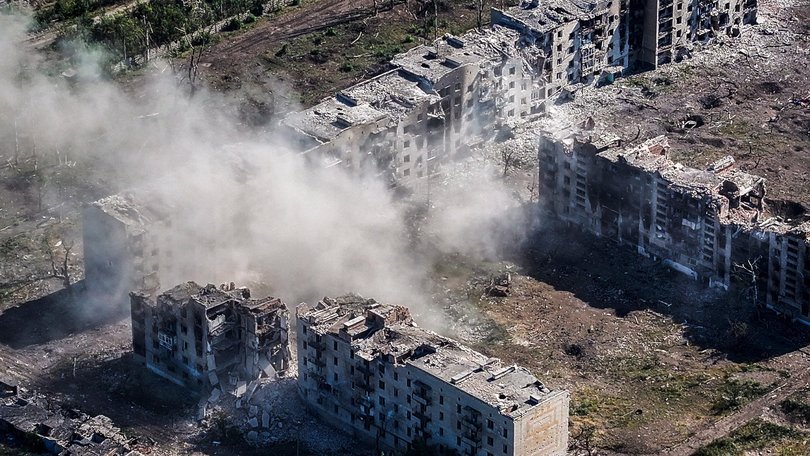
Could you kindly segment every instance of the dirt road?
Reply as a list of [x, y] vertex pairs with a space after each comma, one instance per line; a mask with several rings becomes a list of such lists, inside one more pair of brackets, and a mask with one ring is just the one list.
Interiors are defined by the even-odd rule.
[[334, 25], [373, 15], [373, 4], [371, 0], [354, 1], [350, 0], [322, 0], [268, 19], [250, 30], [231, 39], [222, 41], [209, 50], [203, 58], [203, 63], [211, 64], [212, 69], [226, 69], [236, 65], [242, 65], [263, 52], [269, 47], [279, 41], [293, 38], [298, 36], [327, 28]]

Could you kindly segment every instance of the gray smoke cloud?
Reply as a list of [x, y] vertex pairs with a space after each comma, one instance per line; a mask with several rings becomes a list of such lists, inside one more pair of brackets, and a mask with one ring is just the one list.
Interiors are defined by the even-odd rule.
[[[418, 314], [430, 304], [427, 281], [433, 257], [411, 243], [403, 204], [395, 200], [383, 182], [309, 164], [286, 143], [281, 135], [260, 131], [248, 131], [219, 108], [225, 103], [216, 94], [200, 90], [191, 98], [165, 63], [156, 62], [145, 83], [126, 91], [98, 74], [98, 52], [76, 43], [72, 61], [77, 77], [44, 73], [41, 58], [24, 46], [26, 19], [0, 14], [0, 153], [4, 159], [34, 150], [44, 158], [70, 157], [87, 179], [109, 181], [110, 193], [129, 188], [147, 188], [172, 204], [172, 225], [162, 238], [174, 253], [169, 264], [161, 265], [161, 285], [166, 288], [187, 280], [209, 283], [257, 281], [269, 284], [275, 294], [293, 305], [300, 301], [352, 291], [366, 296], [411, 306]], [[431, 239], [440, 250], [492, 254], [492, 230], [505, 228], [493, 222], [515, 204], [509, 192], [488, 170], [470, 173], [467, 183], [452, 182], [434, 189], [437, 216], [430, 221]]]

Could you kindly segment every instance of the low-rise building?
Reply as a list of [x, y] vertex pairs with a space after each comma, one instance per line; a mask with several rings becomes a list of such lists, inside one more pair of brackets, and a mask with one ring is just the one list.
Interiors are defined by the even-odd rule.
[[489, 358], [454, 341], [415, 326], [406, 307], [381, 304], [358, 296], [345, 296], [333, 299], [326, 298], [314, 305], [303, 304], [297, 308], [297, 343], [299, 370], [299, 392], [312, 411], [334, 425], [382, 449], [403, 453], [409, 448], [422, 445], [438, 450], [465, 455], [491, 456], [496, 455], [565, 455], [567, 448], [569, 395], [565, 390], [551, 390], [525, 369], [514, 365], [506, 366], [496, 359]]
[[235, 288], [232, 284], [218, 288], [213, 285], [201, 286], [189, 281], [161, 294], [155, 299], [146, 294], [136, 293], [131, 294], [131, 307], [134, 355], [152, 371], [176, 383], [201, 392], [216, 389], [227, 391], [243, 388], [245, 384], [255, 379], [265, 377], [273, 378], [288, 368], [290, 356], [288, 341], [288, 314], [285, 304], [278, 298], [252, 299], [248, 288]]

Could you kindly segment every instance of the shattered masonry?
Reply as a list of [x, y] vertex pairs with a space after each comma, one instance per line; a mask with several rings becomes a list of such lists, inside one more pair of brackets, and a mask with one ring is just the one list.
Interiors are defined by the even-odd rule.
[[810, 219], [801, 205], [767, 200], [764, 179], [735, 169], [733, 157], [728, 156], [701, 170], [686, 167], [670, 160], [667, 154], [669, 147], [665, 137], [654, 138], [636, 146], [624, 147], [621, 141], [608, 133], [595, 131], [589, 126], [584, 129], [574, 128], [557, 133], [541, 132], [539, 153], [542, 206], [561, 220], [569, 222], [595, 234], [635, 248], [642, 255], [659, 258], [675, 269], [709, 285], [728, 289], [732, 284], [747, 289], [753, 301], [810, 324]]
[[704, 0], [614, 0], [610, 1], [554, 0], [541, 4], [536, 0], [505, 10], [491, 9], [492, 28], [471, 31], [459, 37], [446, 35], [429, 45], [421, 45], [392, 58], [393, 70], [344, 90], [309, 109], [290, 114], [282, 121], [302, 152], [326, 165], [382, 174], [390, 183], [419, 193], [427, 176], [434, 175], [441, 163], [452, 158], [470, 144], [470, 139], [485, 136], [500, 126], [518, 123], [528, 116], [546, 112], [548, 106], [587, 85], [609, 83], [629, 71], [652, 69], [690, 54], [693, 47], [710, 42], [719, 35], [739, 35], [742, 24], [756, 23], [757, 0], [730, 0], [726, 4]]
[[567, 451], [569, 394], [563, 390], [550, 390], [525, 369], [517, 366], [503, 366], [499, 360], [487, 357], [448, 339], [414, 325], [407, 308], [377, 303], [373, 300], [351, 295], [333, 299], [325, 298], [314, 306], [303, 304], [297, 308], [297, 343], [299, 370], [299, 392], [312, 411], [331, 423], [357, 437], [394, 451], [410, 448], [415, 442], [422, 442], [441, 451], [457, 451], [460, 455], [501, 454], [510, 456], [531, 455], [564, 455]]
[[288, 344], [288, 314], [285, 304], [278, 298], [251, 299], [248, 288], [235, 288], [232, 283], [219, 288], [210, 284], [204, 287], [191, 282], [177, 286], [159, 295], [155, 300], [143, 293], [131, 293], [131, 304], [134, 353], [150, 370], [178, 384], [203, 392], [229, 392], [244, 388], [247, 383], [259, 378], [274, 378], [288, 369], [290, 356]]
[[0, 434], [10, 434], [21, 442], [25, 442], [32, 450], [51, 454], [68, 455], [118, 455], [137, 456], [141, 454], [132, 449], [133, 441], [122, 434], [121, 430], [114, 426], [109, 418], [103, 415], [90, 416], [71, 408], [54, 407], [49, 400], [39, 395], [30, 393], [16, 387], [6, 388], [7, 384], [0, 381]]

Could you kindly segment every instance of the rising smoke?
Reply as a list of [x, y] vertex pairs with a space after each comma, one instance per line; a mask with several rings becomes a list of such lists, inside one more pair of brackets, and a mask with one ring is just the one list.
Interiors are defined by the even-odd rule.
[[[155, 64], [147, 83], [128, 93], [99, 74], [97, 54], [78, 44], [71, 60], [79, 75], [74, 79], [42, 72], [43, 62], [24, 46], [26, 24], [23, 18], [0, 15], [0, 152], [6, 160], [23, 153], [76, 161], [88, 180], [109, 182], [109, 193], [128, 188], [146, 187], [172, 203], [171, 250], [175, 252], [171, 264], [161, 265], [161, 282], [164, 288], [190, 279], [203, 283], [259, 281], [270, 285], [274, 293], [290, 303], [353, 291], [363, 295], [423, 309], [430, 302], [427, 283], [433, 256], [418, 254], [408, 234], [404, 205], [396, 200], [382, 182], [308, 164], [277, 134], [247, 131], [217, 108], [223, 104], [216, 94], [201, 89], [192, 98], [162, 62]], [[475, 172], [466, 180], [434, 188], [436, 204], [444, 205], [430, 224], [431, 237], [440, 250], [492, 254], [492, 229], [504, 227], [493, 222], [515, 203], [509, 192], [488, 173]]]

